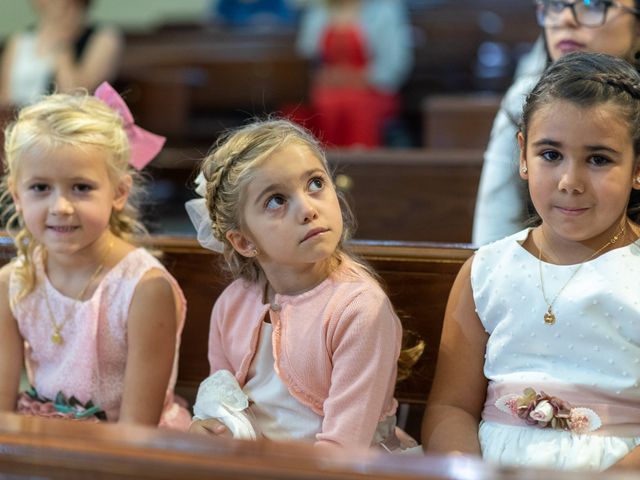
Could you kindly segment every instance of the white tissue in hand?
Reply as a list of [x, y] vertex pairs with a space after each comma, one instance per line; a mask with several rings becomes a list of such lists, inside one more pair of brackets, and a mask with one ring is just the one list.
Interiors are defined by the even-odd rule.
[[233, 434], [234, 438], [256, 439], [256, 433], [248, 417], [243, 411], [247, 408], [249, 403], [247, 395], [241, 389], [234, 375], [227, 370], [219, 370], [203, 381], [199, 388], [194, 409], [195, 416], [202, 419], [215, 418], [219, 420], [227, 426]]

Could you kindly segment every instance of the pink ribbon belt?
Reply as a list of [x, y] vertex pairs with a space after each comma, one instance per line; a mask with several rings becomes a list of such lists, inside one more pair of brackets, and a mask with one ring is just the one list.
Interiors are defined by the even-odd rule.
[[531, 426], [535, 428], [552, 428], [569, 431], [578, 434], [608, 435], [628, 437], [640, 436], [640, 401], [626, 398], [584, 386], [567, 386], [563, 384], [500, 383], [490, 382], [482, 415], [483, 420], [498, 423], [519, 426]]

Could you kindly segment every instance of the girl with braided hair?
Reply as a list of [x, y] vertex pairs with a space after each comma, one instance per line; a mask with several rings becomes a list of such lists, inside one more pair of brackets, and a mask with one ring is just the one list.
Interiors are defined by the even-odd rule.
[[476, 200], [472, 241], [478, 246], [497, 240], [520, 230], [529, 224], [530, 208], [527, 204], [526, 184], [519, 179], [517, 162], [518, 150], [516, 136], [525, 98], [539, 79], [545, 67], [573, 51], [599, 52], [613, 55], [626, 60], [638, 69], [640, 56], [640, 0], [535, 0], [537, 19], [543, 30], [542, 41], [537, 44], [542, 48], [536, 49], [505, 95], [493, 125], [488, 145], [484, 155], [483, 167]]
[[194, 410], [195, 418], [191, 431], [242, 438], [295, 439], [311, 441], [320, 446], [362, 446], [379, 445], [391, 450], [398, 446], [395, 425], [396, 401], [393, 397], [403, 329], [389, 299], [368, 267], [346, 250], [345, 241], [350, 235], [350, 217], [333, 184], [324, 154], [317, 140], [301, 127], [284, 120], [257, 121], [227, 135], [205, 159], [202, 166], [205, 200], [195, 200], [206, 218], [191, 214], [203, 245], [222, 252], [235, 279], [218, 298], [212, 312], [209, 345], [210, 376], [201, 384]]
[[538, 225], [480, 248], [461, 270], [453, 286], [446, 312], [436, 374], [423, 425], [423, 445], [427, 451], [445, 452], [454, 450], [481, 455], [486, 460], [503, 465], [524, 465], [568, 469], [602, 470], [612, 466], [640, 466], [640, 360], [640, 307], [636, 287], [640, 272], [640, 226], [638, 220], [640, 178], [640, 76], [628, 62], [606, 54], [572, 53], [552, 64], [527, 98], [518, 135], [521, 178], [528, 182], [531, 199], [539, 217]]

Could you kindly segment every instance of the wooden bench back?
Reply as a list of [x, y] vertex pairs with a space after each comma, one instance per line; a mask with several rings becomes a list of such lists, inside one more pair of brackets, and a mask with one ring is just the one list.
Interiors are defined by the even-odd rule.
[[[327, 150], [327, 157], [331, 168], [335, 174], [338, 186], [345, 194], [357, 220], [356, 238], [383, 241], [422, 241], [456, 243], [470, 243], [477, 189], [482, 167], [483, 151], [479, 149], [462, 150], [408, 149], [377, 149], [373, 150]], [[206, 148], [173, 149], [168, 147], [153, 163], [151, 171], [154, 179], [169, 182], [175, 189], [174, 199], [157, 204], [155, 216], [160, 224], [168, 216], [180, 215], [186, 220], [183, 202], [194, 195], [191, 184], [200, 161], [206, 153]], [[190, 223], [187, 228], [191, 231]]]
[[[354, 250], [370, 263], [379, 275], [402, 322], [404, 329], [417, 333], [426, 343], [425, 351], [409, 378], [397, 384], [396, 395], [400, 402], [415, 406], [410, 415], [408, 430], [415, 435], [419, 434], [419, 423], [433, 378], [444, 313], [450, 288], [461, 265], [473, 251], [464, 245], [415, 244], [387, 242], [353, 242]], [[187, 317], [182, 337], [182, 343], [179, 360], [178, 392], [193, 403], [200, 382], [210, 374], [207, 355], [210, 314], [215, 301], [230, 280], [223, 268], [221, 255], [200, 247], [194, 239], [173, 237], [153, 237], [146, 244], [163, 252], [163, 262], [181, 285], [188, 302]], [[8, 238], [0, 236], [0, 262], [4, 263], [13, 257], [13, 247]]]
[[[89, 478], [104, 480], [308, 480], [421, 480], [452, 478], [453, 472], [473, 472], [474, 478], [489, 478], [499, 480], [516, 480], [520, 478], [533, 478], [533, 472], [521, 472], [530, 476], [519, 477], [512, 471], [503, 471], [474, 459], [457, 456], [448, 458], [389, 454], [380, 450], [343, 448], [328, 453], [307, 443], [286, 443], [266, 441], [246, 441], [207, 437], [181, 432], [122, 424], [96, 424], [23, 416], [0, 412], [0, 478], [12, 479], [83, 480]], [[582, 476], [588, 480], [593, 477]]]
[[502, 94], [487, 94], [464, 94], [432, 95], [427, 96], [422, 103], [423, 137], [423, 146], [430, 149], [449, 149], [454, 148], [485, 149], [489, 142], [491, 129], [496, 115], [499, 110]]
[[[366, 151], [336, 150], [327, 152], [330, 165], [335, 171], [338, 187], [344, 190], [358, 222], [355, 238], [383, 241], [421, 241], [455, 243], [470, 243], [476, 196], [482, 165], [482, 150], [453, 150], [413, 149], [409, 150], [380, 150]], [[347, 182], [340, 181], [339, 175], [346, 178]]]
[[131, 36], [124, 54], [118, 82], [138, 123], [155, 132], [168, 136], [171, 142], [212, 142], [224, 128], [241, 124], [253, 116], [263, 116], [282, 109], [283, 105], [305, 103], [308, 91], [309, 63], [295, 53], [293, 32], [280, 33], [276, 32], [240, 33], [232, 31], [194, 27], [192, 31], [162, 32]]
[[[127, 99], [136, 118], [144, 127], [168, 136], [171, 144], [178, 142], [212, 141], [222, 127], [236, 125], [251, 117], [307, 104], [313, 64], [297, 54], [295, 46], [297, 32], [295, 28], [273, 29], [241, 29], [223, 28], [196, 22], [190, 25], [171, 25], [143, 34], [132, 32], [128, 33], [119, 76], [120, 89], [129, 93]], [[425, 94], [491, 91], [504, 92], [509, 85], [518, 59], [533, 43], [541, 31], [536, 23], [533, 3], [500, 0], [410, 1], [409, 18], [412, 30], [414, 65], [400, 92], [402, 103], [401, 115], [415, 143], [419, 142], [421, 115], [421, 102]]]

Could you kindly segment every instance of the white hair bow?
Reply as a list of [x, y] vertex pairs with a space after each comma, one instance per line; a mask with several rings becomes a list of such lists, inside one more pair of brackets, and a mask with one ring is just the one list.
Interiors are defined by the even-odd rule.
[[[215, 238], [213, 234], [213, 228], [210, 216], [206, 206], [206, 202], [204, 198], [198, 198], [185, 202], [185, 208], [192, 223], [196, 229], [198, 242], [204, 247], [208, 249], [222, 254], [224, 250], [224, 244]], [[206, 195], [206, 181], [201, 171], [195, 181], [196, 186], [195, 192], [202, 197]]]

